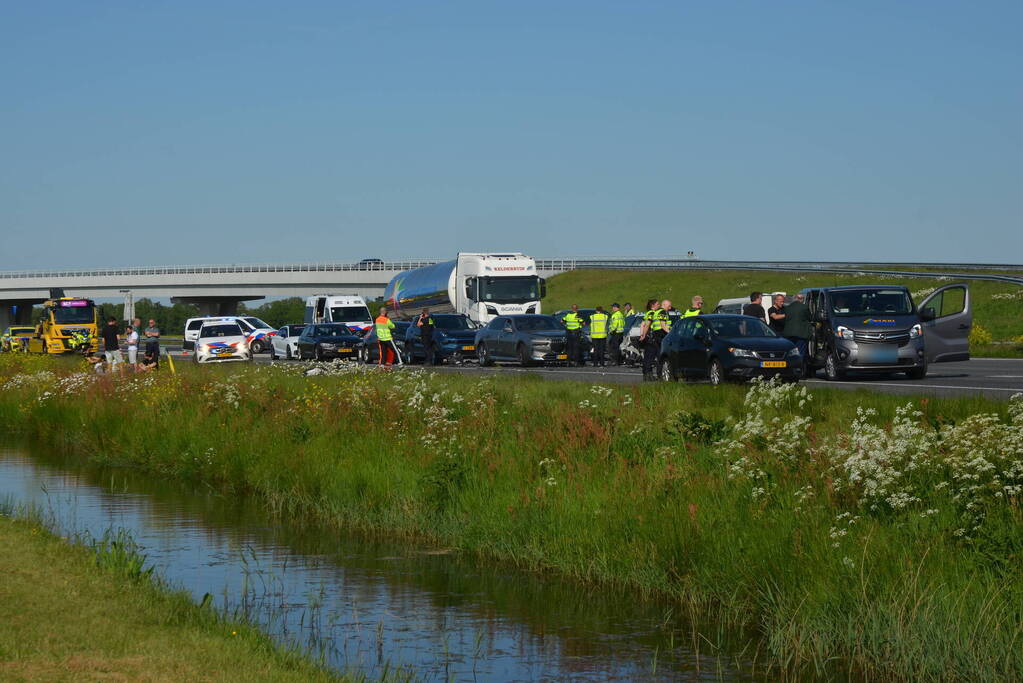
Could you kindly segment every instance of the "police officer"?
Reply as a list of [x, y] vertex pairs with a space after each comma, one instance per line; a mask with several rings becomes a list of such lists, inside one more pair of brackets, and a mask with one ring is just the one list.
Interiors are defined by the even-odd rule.
[[604, 367], [605, 363], [608, 332], [608, 323], [609, 317], [604, 311], [603, 307], [598, 305], [595, 312], [590, 317], [590, 336], [593, 343], [593, 367]]
[[639, 340], [643, 350], [643, 359], [642, 364], [644, 381], [650, 381], [655, 379], [655, 368], [660, 345], [660, 331], [661, 327], [660, 320], [661, 312], [658, 299], [650, 299], [647, 303], [647, 310], [643, 316]]
[[609, 339], [611, 365], [622, 365], [621, 352], [621, 345], [624, 333], [625, 325], [625, 316], [621, 311], [618, 303], [613, 303], [611, 308], [612, 312], [610, 318]]
[[573, 304], [569, 313], [564, 316], [563, 321], [567, 331], [566, 339], [568, 364], [582, 364], [581, 357], [581, 332], [583, 324], [583, 318], [578, 312], [578, 304]]
[[[435, 361], [434, 332], [435, 324], [428, 308], [424, 308], [417, 320], [416, 325], [419, 331], [421, 341], [425, 351], [425, 365], [434, 365]], [[408, 353], [411, 354], [411, 348]]]
[[703, 301], [701, 296], [697, 295], [692, 297], [691, 303], [691, 307], [684, 312], [683, 313], [683, 317], [691, 317], [703, 314]]

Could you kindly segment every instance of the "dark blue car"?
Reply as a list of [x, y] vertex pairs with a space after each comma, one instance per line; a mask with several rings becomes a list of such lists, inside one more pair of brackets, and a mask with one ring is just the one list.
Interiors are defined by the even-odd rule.
[[[467, 316], [460, 314], [436, 314], [432, 316], [434, 323], [433, 339], [435, 351], [435, 362], [440, 363], [446, 360], [457, 361], [468, 358], [476, 358], [475, 336], [478, 328]], [[426, 360], [425, 348], [421, 341], [420, 328], [416, 325], [418, 318], [413, 318], [405, 336], [404, 361], [407, 365]]]
[[740, 315], [718, 315], [714, 314], [684, 318], [675, 323], [662, 343], [660, 358], [662, 380], [707, 378], [714, 385], [730, 380], [748, 380], [754, 377], [769, 378], [779, 376], [784, 380], [795, 381], [801, 377], [802, 360], [796, 347], [792, 342], [778, 335], [765, 324], [756, 318]]

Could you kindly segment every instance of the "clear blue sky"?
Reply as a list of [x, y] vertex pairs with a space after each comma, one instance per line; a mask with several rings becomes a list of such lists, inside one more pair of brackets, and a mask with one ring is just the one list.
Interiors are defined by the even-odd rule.
[[452, 256], [458, 250], [519, 250], [539, 256], [683, 254], [691, 248], [705, 258], [864, 259], [1023, 262], [1023, 2], [1008, 2], [491, 2], [6, 2], [0, 27], [0, 269]]

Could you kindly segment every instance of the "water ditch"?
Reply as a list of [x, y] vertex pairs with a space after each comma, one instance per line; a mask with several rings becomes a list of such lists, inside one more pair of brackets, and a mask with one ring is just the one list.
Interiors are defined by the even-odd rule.
[[95, 468], [71, 459], [0, 449], [0, 501], [38, 507], [61, 535], [88, 534], [98, 538], [108, 529], [125, 529], [142, 546], [150, 564], [173, 585], [187, 590], [197, 602], [209, 594], [220, 609], [248, 615], [278, 640], [299, 644], [338, 670], [355, 670], [374, 677], [388, 671], [405, 670], [424, 680], [484, 681], [589, 680], [750, 680], [756, 645], [751, 639], [710, 625], [689, 623], [668, 603], [463, 558], [443, 550], [351, 535], [274, 519], [254, 500], [228, 498], [206, 489], [131, 471]]

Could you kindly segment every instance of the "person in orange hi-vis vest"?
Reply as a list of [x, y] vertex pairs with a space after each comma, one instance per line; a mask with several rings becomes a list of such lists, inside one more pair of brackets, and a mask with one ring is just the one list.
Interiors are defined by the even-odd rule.
[[387, 311], [386, 307], [381, 307], [378, 316], [374, 321], [374, 325], [377, 338], [379, 357], [379, 365], [383, 366], [385, 365], [389, 366], [394, 364], [396, 357], [396, 350], [394, 345], [392, 331], [395, 327], [394, 323], [387, 315]]

